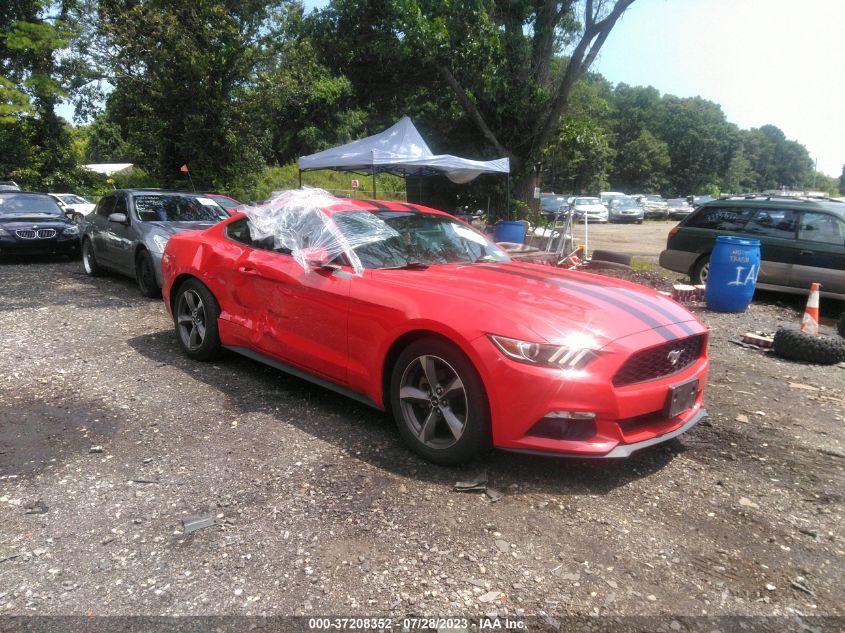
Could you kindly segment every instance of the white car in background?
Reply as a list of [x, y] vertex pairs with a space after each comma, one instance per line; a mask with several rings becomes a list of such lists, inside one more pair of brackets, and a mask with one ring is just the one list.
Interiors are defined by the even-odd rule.
[[590, 222], [608, 223], [609, 215], [608, 209], [599, 198], [593, 197], [576, 197], [573, 201], [571, 206], [574, 219], [582, 221], [586, 218]]
[[71, 219], [78, 220], [80, 216], [84, 216], [93, 211], [96, 205], [90, 202], [84, 198], [76, 194], [68, 193], [49, 193], [48, 195], [54, 199], [66, 215]]

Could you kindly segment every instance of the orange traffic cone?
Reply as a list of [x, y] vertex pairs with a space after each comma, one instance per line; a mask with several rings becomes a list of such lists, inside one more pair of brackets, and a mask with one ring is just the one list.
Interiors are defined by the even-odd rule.
[[800, 331], [815, 336], [819, 335], [819, 290], [821, 286], [819, 283], [812, 283], [808, 300], [800, 327]]

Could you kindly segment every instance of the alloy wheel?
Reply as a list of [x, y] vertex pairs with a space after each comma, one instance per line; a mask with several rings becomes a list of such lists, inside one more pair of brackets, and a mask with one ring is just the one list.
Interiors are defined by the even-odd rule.
[[181, 342], [186, 348], [192, 351], [198, 350], [202, 344], [206, 334], [206, 311], [205, 306], [200, 296], [195, 290], [190, 289], [183, 292], [179, 300], [177, 310], [177, 321]]
[[454, 368], [442, 358], [431, 355], [424, 355], [416, 358], [408, 364], [401, 378], [399, 392], [400, 407], [405, 424], [423, 445], [436, 449], [449, 448], [459, 441], [466, 427], [469, 413], [466, 391], [462, 379]]
[[83, 265], [86, 273], [91, 275], [93, 271], [92, 258], [93, 257], [92, 248], [90, 242], [86, 239], [83, 245]]
[[702, 284], [706, 284], [709, 276], [709, 267], [710, 263], [708, 260], [703, 266], [699, 274], [700, 279]]

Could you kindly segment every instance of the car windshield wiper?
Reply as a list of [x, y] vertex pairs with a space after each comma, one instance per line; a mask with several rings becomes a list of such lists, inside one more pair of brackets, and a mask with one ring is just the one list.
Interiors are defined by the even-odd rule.
[[408, 261], [405, 265], [393, 267], [387, 267], [383, 269], [390, 270], [423, 270], [428, 269], [429, 265], [421, 262], [413, 261]]

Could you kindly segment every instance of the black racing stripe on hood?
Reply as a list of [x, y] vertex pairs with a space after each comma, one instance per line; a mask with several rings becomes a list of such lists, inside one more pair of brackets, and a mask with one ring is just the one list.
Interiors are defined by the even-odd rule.
[[678, 320], [679, 315], [674, 313], [660, 305], [655, 303], [650, 303], [638, 293], [629, 289], [602, 285], [601, 283], [589, 279], [585, 279], [578, 282], [594, 286], [605, 292], [618, 293], [644, 306], [670, 320], [688, 335], [693, 335], [697, 332], [686, 323]]
[[371, 200], [361, 200], [365, 203], [371, 205], [376, 209], [381, 210], [391, 210], [389, 206], [377, 201]]
[[620, 300], [619, 299], [580, 285], [552, 278], [543, 277], [517, 271], [494, 266], [484, 266], [488, 270], [508, 274], [551, 284], [574, 291], [583, 293], [594, 298], [617, 307], [626, 312], [657, 332], [668, 341], [679, 338], [667, 330], [668, 326], [661, 324], [650, 316]]

